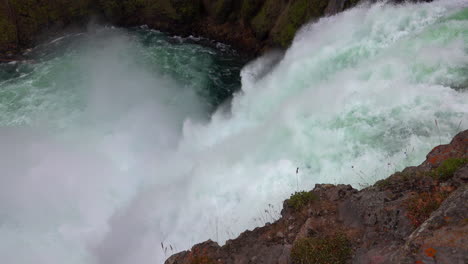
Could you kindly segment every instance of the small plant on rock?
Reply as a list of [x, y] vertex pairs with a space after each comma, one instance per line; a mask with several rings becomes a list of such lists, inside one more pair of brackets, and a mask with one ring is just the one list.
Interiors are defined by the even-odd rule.
[[392, 180], [389, 176], [388, 178], [380, 180], [375, 183], [375, 187], [376, 186], [382, 189], [386, 188], [390, 186], [391, 186], [392, 182]]
[[407, 210], [407, 217], [411, 220], [412, 224], [416, 227], [420, 226], [421, 224], [429, 218], [432, 212], [438, 209], [441, 204], [448, 196], [448, 192], [435, 192], [433, 193], [425, 192], [423, 193], [419, 193], [414, 196], [410, 198], [405, 202], [405, 206]]
[[440, 181], [445, 181], [453, 177], [454, 174], [459, 168], [468, 163], [468, 158], [450, 158], [446, 160], [438, 167], [438, 168], [433, 171], [433, 178]]
[[343, 234], [337, 234], [332, 236], [318, 237], [311, 237], [300, 239], [294, 243], [291, 253], [291, 259], [293, 264], [344, 264], [351, 256], [352, 251], [351, 244], [347, 237]]
[[296, 210], [300, 210], [305, 206], [310, 203], [319, 199], [317, 195], [311, 192], [302, 191], [300, 192], [296, 192], [292, 194], [290, 198], [287, 202], [288, 205]]

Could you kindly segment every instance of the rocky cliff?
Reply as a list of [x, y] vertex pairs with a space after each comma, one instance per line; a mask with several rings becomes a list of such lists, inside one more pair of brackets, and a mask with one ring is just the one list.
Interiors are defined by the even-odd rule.
[[359, 191], [348, 185], [335, 185], [319, 184], [312, 191], [296, 193], [284, 202], [281, 218], [277, 221], [260, 228], [242, 233], [238, 238], [228, 241], [222, 248], [215, 242], [209, 241], [194, 246], [191, 250], [177, 254], [167, 260], [165, 264], [212, 264], [216, 263], [231, 264], [263, 263], [268, 264], [317, 264], [332, 263], [387, 264], [402, 263], [415, 264], [432, 263], [455, 264], [468, 263], [468, 129], [455, 137], [450, 144], [436, 147], [427, 155], [427, 159], [419, 166], [406, 169], [378, 182], [374, 185]]
[[179, 34], [193, 34], [200, 35], [232, 44], [239, 49], [252, 53], [256, 53], [266, 47], [285, 47], [290, 43], [299, 27], [308, 21], [327, 15], [336, 13], [356, 4], [359, 0], [195, 0], [191, 1], [175, 0], [159, 0], [147, 1], [129, 0], [125, 1], [107, 0], [100, 0], [105, 12], [105, 17], [114, 23], [127, 25], [142, 24], [147, 24], [152, 27]]
[[100, 12], [94, 0], [77, 0], [73, 1], [65, 0], [0, 0], [0, 58], [4, 57], [9, 53], [14, 53], [35, 43], [39, 42], [55, 32], [59, 33], [66, 28], [83, 28], [88, 22], [91, 17]]
[[83, 29], [91, 19], [123, 26], [129, 26], [146, 24], [153, 28], [176, 34], [187, 35], [199, 35], [230, 44], [237, 48], [250, 54], [255, 54], [268, 47], [285, 47], [290, 43], [299, 27], [308, 21], [327, 15], [336, 13], [356, 4], [359, 0], [190, 0], [75, 0], [0, 0], [0, 53], [4, 58], [7, 52], [13, 53], [36, 43], [49, 36], [68, 28]]

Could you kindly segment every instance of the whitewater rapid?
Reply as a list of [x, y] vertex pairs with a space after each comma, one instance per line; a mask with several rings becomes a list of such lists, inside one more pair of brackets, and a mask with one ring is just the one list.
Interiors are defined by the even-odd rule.
[[[407, 166], [419, 164], [430, 149], [439, 144], [447, 143], [458, 132], [468, 128], [468, 5], [467, 1], [451, 0], [394, 6], [384, 4], [364, 5], [306, 26], [297, 35], [291, 47], [284, 53], [269, 53], [246, 65], [241, 72], [241, 87], [227, 102], [222, 102], [233, 87], [212, 98], [205, 88], [209, 83], [221, 83], [216, 89], [227, 86], [216, 73], [229, 74], [226, 67], [213, 66], [213, 51], [194, 44], [179, 46], [177, 40], [160, 39], [148, 46], [149, 37], [138, 38], [116, 29], [97, 29], [83, 40], [71, 41], [70, 48], [53, 54], [38, 54], [42, 59], [35, 65], [23, 65], [15, 78], [0, 81], [0, 262], [20, 264], [107, 264], [162, 263], [170, 255], [209, 238], [222, 243], [244, 231], [278, 219], [283, 199], [297, 190], [310, 190], [316, 183], [351, 184], [357, 188], [364, 187]], [[220, 105], [213, 113], [213, 105]]]

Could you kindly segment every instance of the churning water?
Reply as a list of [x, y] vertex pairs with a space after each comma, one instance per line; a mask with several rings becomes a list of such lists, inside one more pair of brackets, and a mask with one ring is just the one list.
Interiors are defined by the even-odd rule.
[[161, 263], [171, 254], [207, 239], [217, 240], [221, 243], [246, 229], [261, 225], [278, 217], [282, 201], [298, 189], [312, 189], [315, 183], [348, 183], [360, 188], [409, 165], [418, 165], [433, 146], [448, 142], [457, 132], [468, 128], [468, 10], [466, 1], [453, 1], [395, 6], [385, 5], [362, 6], [304, 27], [298, 34], [291, 48], [283, 54], [268, 54], [248, 64], [239, 73], [243, 60], [227, 47], [214, 43], [212, 48], [202, 47], [196, 38], [176, 38], [143, 28], [128, 30], [101, 28], [86, 34], [67, 36], [34, 49], [35, 62], [0, 65], [0, 262], [20, 264], [110, 264]]

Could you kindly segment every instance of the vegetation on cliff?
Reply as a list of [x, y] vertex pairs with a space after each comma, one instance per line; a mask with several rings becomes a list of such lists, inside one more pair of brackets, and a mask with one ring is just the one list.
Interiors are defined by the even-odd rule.
[[317, 184], [313, 191], [295, 193], [284, 204], [280, 219], [273, 223], [241, 234], [238, 238], [228, 241], [222, 247], [211, 241], [196, 245], [189, 251], [182, 252], [169, 258], [165, 264], [191, 264], [195, 252], [203, 252], [203, 259], [212, 260], [227, 264], [242, 263], [286, 264], [329, 263], [462, 263], [468, 255], [466, 236], [468, 229], [466, 218], [468, 211], [466, 204], [468, 197], [468, 130], [457, 134], [450, 144], [438, 146], [429, 153], [426, 160], [420, 166], [407, 168], [374, 185], [359, 191], [348, 185]]
[[310, 203], [319, 199], [315, 193], [302, 191], [301, 192], [297, 192], [291, 195], [290, 199], [288, 200], [287, 201], [287, 205], [295, 209], [296, 210], [300, 210], [306, 206]]
[[42, 35], [58, 31], [70, 25], [85, 25], [96, 12], [95, 0], [78, 0], [74, 1], [60, 0], [47, 0], [43, 1], [27, 0], [1, 0], [0, 3], [0, 35], [0, 52], [13, 51], [39, 40]]
[[294, 244], [291, 251], [291, 259], [292, 263], [309, 264], [345, 264], [350, 259], [352, 251], [350, 242], [344, 234], [336, 234], [331, 236], [317, 237], [308, 237], [297, 240]]
[[450, 158], [446, 160], [438, 167], [438, 168], [433, 171], [433, 177], [438, 180], [443, 181], [449, 180], [459, 168], [468, 163], [468, 159], [466, 158]]
[[60, 30], [70, 26], [85, 27], [87, 22], [94, 17], [114, 24], [126, 26], [146, 24], [154, 28], [178, 34], [197, 34], [229, 43], [240, 49], [253, 53], [257, 52], [267, 46], [274, 46], [285, 47], [290, 44], [297, 30], [305, 23], [323, 16], [341, 11], [356, 4], [357, 0], [341, 0], [337, 1], [321, 0], [293, 0], [289, 1], [271, 0], [243, 0], [239, 1], [225, 0], [208, 1], [204, 0], [187, 1], [179, 0], [81, 0], [74, 1], [60, 0], [46, 0], [42, 1], [26, 0], [0, 0], [1, 4], [0, 9], [0, 52], [10, 51], [25, 47], [34, 43], [42, 34]]

